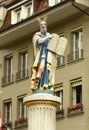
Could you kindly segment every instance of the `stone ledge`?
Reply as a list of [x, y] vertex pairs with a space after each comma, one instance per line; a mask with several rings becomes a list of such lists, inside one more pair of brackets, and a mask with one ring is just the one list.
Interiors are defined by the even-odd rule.
[[30, 105], [34, 104], [35, 106], [35, 103], [38, 104], [36, 103], [41, 104], [42, 103], [43, 104], [47, 103], [45, 104], [51, 104], [51, 102], [55, 104], [57, 107], [57, 103], [59, 105], [61, 101], [62, 100], [58, 97], [51, 94], [45, 93], [34, 93], [36, 94], [32, 94], [24, 98], [23, 102], [25, 103], [23, 104], [29, 104]]

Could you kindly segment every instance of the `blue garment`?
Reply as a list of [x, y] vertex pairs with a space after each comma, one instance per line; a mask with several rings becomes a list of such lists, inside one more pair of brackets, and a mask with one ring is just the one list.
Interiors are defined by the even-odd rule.
[[[49, 39], [44, 42], [45, 43], [39, 44], [38, 40], [40, 39], [38, 39], [36, 42], [36, 46], [41, 49], [40, 54], [38, 65], [39, 66], [41, 62], [41, 61], [43, 58], [45, 62], [45, 66], [43, 74], [42, 74], [40, 86], [42, 87], [46, 85], [48, 86], [49, 81], [48, 76], [49, 78], [49, 70], [47, 68], [47, 57], [48, 53], [47, 46], [49, 42]], [[42, 35], [42, 39], [43, 38], [47, 35]], [[41, 56], [45, 55], [44, 56], [44, 57]]]

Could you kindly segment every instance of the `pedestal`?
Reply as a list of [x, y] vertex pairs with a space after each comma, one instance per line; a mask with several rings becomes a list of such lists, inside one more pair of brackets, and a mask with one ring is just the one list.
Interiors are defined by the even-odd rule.
[[56, 108], [60, 103], [60, 98], [49, 93], [44, 93], [45, 92], [41, 93], [35, 93], [31, 95], [24, 98], [24, 102], [27, 107], [28, 123], [28, 130], [56, 130]]

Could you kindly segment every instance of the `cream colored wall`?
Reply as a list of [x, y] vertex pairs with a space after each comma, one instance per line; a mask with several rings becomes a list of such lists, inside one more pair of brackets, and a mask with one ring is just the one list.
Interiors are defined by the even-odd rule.
[[[16, 42], [15, 44], [10, 46], [6, 47], [2, 50], [1, 51], [0, 59], [2, 60], [1, 63], [0, 68], [1, 66], [0, 77], [1, 78], [3, 77], [3, 73], [4, 69], [3, 71], [4, 67], [3, 69], [4, 63], [4, 56], [6, 56], [12, 53], [13, 55], [13, 71], [14, 79], [14, 83], [8, 84], [3, 86], [2, 87], [0, 83], [0, 85], [2, 88], [1, 87], [2, 93], [2, 103], [4, 100], [11, 99], [12, 99], [12, 120], [13, 122], [15, 121], [17, 117], [17, 97], [21, 95], [28, 94], [26, 95], [30, 94], [29, 89], [30, 91], [30, 84], [31, 68], [33, 60], [33, 54], [32, 39], [28, 38], [30, 39], [26, 39], [22, 41], [21, 40]], [[23, 80], [16, 81], [16, 72], [18, 72], [18, 58], [19, 50], [24, 49], [24, 48], [28, 48], [28, 65], [29, 73], [29, 77]], [[3, 111], [3, 106], [2, 108], [2, 113]], [[13, 123], [13, 127], [14, 125], [14, 123]]]
[[[68, 40], [68, 45], [66, 49], [65, 58], [65, 65], [61, 67], [57, 68], [56, 73], [56, 84], [64, 83], [63, 84], [63, 92], [64, 90], [63, 97], [64, 115], [66, 117], [57, 119], [57, 130], [88, 130], [89, 128], [88, 122], [89, 118], [89, 103], [88, 105], [89, 99], [89, 64], [89, 40], [88, 36], [89, 32], [89, 18], [85, 15], [78, 15], [73, 17], [72, 17], [63, 21], [62, 20], [62, 24], [60, 23], [55, 24], [56, 26], [50, 30], [52, 31], [50, 32], [57, 32], [58, 34], [63, 33], [64, 33], [64, 35]], [[73, 116], [69, 117], [67, 117], [67, 106], [68, 108], [71, 104], [71, 91], [70, 80], [71, 80], [81, 77], [82, 79], [82, 102], [84, 106], [84, 112], [83, 114], [78, 116], [78, 115]], [[75, 62], [73, 62], [69, 64], [68, 63], [67, 59], [68, 59], [67, 55], [69, 54], [71, 50], [70, 51], [71, 37], [71, 29], [73, 29], [78, 27], [81, 26], [82, 26], [83, 32], [83, 44], [84, 58]]]

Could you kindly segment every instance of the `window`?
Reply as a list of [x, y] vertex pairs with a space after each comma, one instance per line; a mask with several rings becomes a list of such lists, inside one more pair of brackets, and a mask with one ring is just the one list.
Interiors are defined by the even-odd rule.
[[64, 56], [59, 56], [57, 59], [57, 66], [64, 65]]
[[14, 10], [12, 10], [11, 15], [11, 24], [15, 24], [20, 21], [21, 21], [22, 17], [21, 19], [21, 7], [18, 8]]
[[64, 117], [64, 113], [63, 102], [63, 84], [59, 84], [55, 86], [55, 95], [59, 97], [60, 99], [60, 103], [61, 103], [56, 109], [56, 118]]
[[24, 52], [20, 54], [20, 66], [21, 76], [23, 77], [27, 77], [28, 73], [27, 74], [28, 64], [28, 53], [26, 52]]
[[70, 49], [73, 51], [71, 51], [69, 55], [68, 53], [68, 62], [75, 60], [77, 60], [83, 58], [83, 54], [82, 43], [83, 37], [82, 39], [83, 35], [82, 27], [81, 26], [76, 29], [74, 29], [71, 31], [72, 37], [72, 43], [70, 47]]
[[27, 17], [29, 17], [31, 12], [31, 7], [28, 7], [27, 10]]
[[11, 24], [16, 24], [16, 23], [21, 21], [21, 20], [25, 19], [33, 14], [33, 8], [32, 1], [29, 1], [31, 2], [21, 5], [20, 5], [13, 10], [12, 8], [11, 15]]
[[8, 81], [12, 80], [11, 79], [12, 71], [12, 57], [7, 58], [5, 59], [6, 65], [6, 74], [8, 77]]
[[68, 112], [68, 116], [78, 114], [83, 112], [83, 108], [82, 99], [82, 77], [78, 77], [80, 78], [77, 78], [73, 80], [71, 80], [71, 88], [72, 86], [71, 91], [71, 105], [67, 108]]
[[65, 0], [49, 0], [49, 6], [52, 6]]
[[27, 52], [25, 52], [20, 55], [20, 59], [21, 67], [20, 65], [21, 68], [19, 69], [23, 70], [27, 69], [27, 59], [28, 55]]
[[61, 101], [60, 109], [63, 109], [63, 83], [61, 83], [55, 86], [55, 95], [59, 97], [60, 97]]
[[5, 102], [4, 105], [4, 118], [5, 122], [11, 122], [11, 112], [12, 114], [11, 105], [11, 101], [7, 101], [9, 102]]
[[81, 57], [81, 53], [82, 45], [82, 30], [78, 30], [80, 31], [75, 31], [73, 34], [73, 47], [74, 55], [74, 59], [82, 58]]
[[60, 97], [61, 101], [60, 109], [63, 109], [63, 90], [59, 90], [55, 92], [55, 95], [59, 97]]
[[19, 64], [20, 62], [19, 66], [19, 70], [16, 74], [17, 81], [19, 79], [20, 79], [24, 78], [28, 76], [28, 52], [26, 51], [21, 51], [23, 52], [19, 53]]
[[55, 0], [55, 4], [60, 3], [62, 1], [60, 0]]
[[31, 16], [32, 14], [32, 4], [28, 4], [26, 7], [26, 11], [27, 17]]
[[26, 118], [26, 107], [23, 103], [23, 98], [25, 97], [20, 97], [22, 98], [18, 98], [18, 116], [19, 118], [23, 117]]
[[31, 0], [29, 3], [27, 3], [21, 7], [22, 11], [21, 9], [22, 16], [22, 19], [24, 19], [31, 16], [33, 12], [32, 4]]
[[6, 56], [5, 59], [5, 63], [3, 64], [5, 64], [4, 77], [2, 79], [2, 84], [13, 82], [13, 78], [12, 71], [13, 67], [12, 69], [13, 57], [12, 55], [10, 56]]
[[82, 85], [79, 85], [72, 88], [72, 95], [73, 101], [73, 105], [80, 103], [82, 104]]
[[60, 0], [55, 0], [55, 4], [57, 4], [59, 1]]
[[16, 17], [18, 23], [21, 19], [21, 10], [17, 10], [19, 11], [16, 11]]

